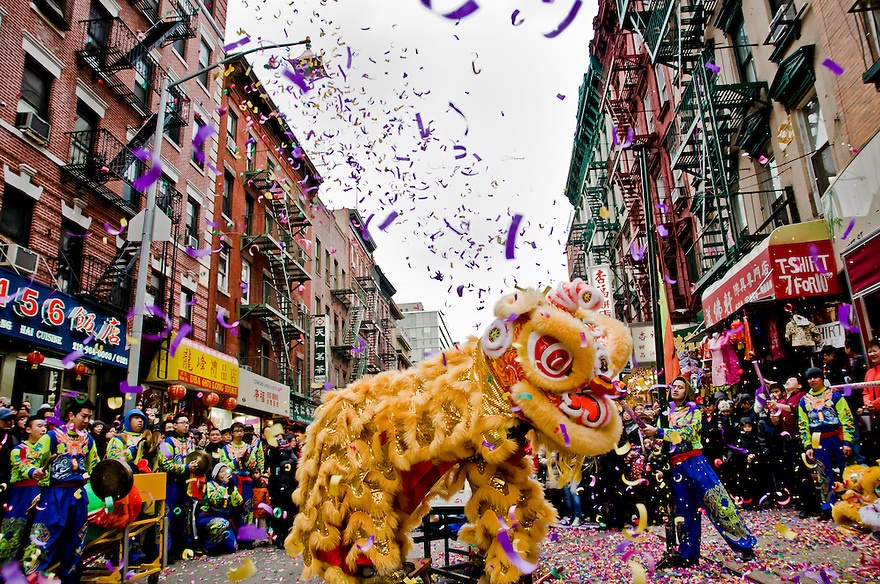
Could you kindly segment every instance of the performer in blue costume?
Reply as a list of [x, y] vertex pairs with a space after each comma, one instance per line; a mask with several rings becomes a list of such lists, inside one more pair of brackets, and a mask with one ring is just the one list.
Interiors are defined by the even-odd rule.
[[36, 480], [48, 465], [48, 487], [43, 493], [35, 515], [30, 543], [24, 552], [24, 563], [27, 575], [48, 570], [55, 562], [59, 563], [58, 574], [62, 584], [72, 584], [80, 581], [77, 573], [84, 546], [88, 500], [84, 486], [99, 457], [96, 446], [88, 431], [94, 409], [93, 404], [88, 400], [70, 399], [66, 410], [67, 423], [43, 436], [29, 452], [25, 469], [26, 476]]
[[23, 539], [27, 539], [25, 534], [28, 510], [40, 495], [41, 487], [38, 481], [47, 477], [47, 473], [41, 469], [34, 473], [34, 478], [30, 478], [26, 475], [27, 461], [30, 451], [46, 433], [45, 421], [37, 416], [30, 416], [26, 423], [29, 438], [13, 449], [11, 456], [12, 471], [11, 478], [12, 485], [10, 491], [7, 511], [0, 527], [2, 534], [0, 541], [0, 564], [4, 564], [13, 559], [18, 559], [18, 555]]
[[241, 515], [244, 505], [243, 499], [235, 486], [230, 480], [232, 473], [227, 465], [220, 463], [214, 467], [211, 481], [207, 482], [197, 522], [205, 544], [205, 551], [213, 556], [236, 552], [238, 548], [236, 533], [236, 517]]
[[672, 381], [669, 398], [674, 405], [669, 416], [670, 429], [665, 429], [648, 426], [643, 431], [646, 436], [652, 437], [657, 436], [672, 443], [671, 458], [673, 473], [673, 493], [675, 500], [675, 515], [684, 519], [680, 528], [679, 565], [686, 566], [697, 564], [700, 556], [701, 520], [698, 508], [703, 507], [718, 531], [732, 549], [741, 555], [743, 560], [755, 559], [754, 547], [757, 540], [748, 528], [730, 496], [702, 454], [702, 446], [699, 440], [702, 414], [695, 402], [695, 395], [689, 383], [681, 376]]
[[158, 461], [159, 471], [167, 473], [166, 504], [170, 538], [166, 545], [171, 560], [179, 559], [185, 550], [192, 548], [192, 535], [191, 518], [192, 499], [188, 492], [187, 483], [191, 471], [197, 468], [197, 462], [186, 463], [185, 458], [197, 448], [189, 437], [189, 417], [183, 413], [179, 413], [174, 416], [174, 434], [167, 436], [159, 448]]
[[[815, 475], [815, 483], [820, 495], [823, 518], [831, 520], [831, 507], [834, 502], [833, 482], [839, 481], [846, 464], [846, 458], [853, 454], [852, 444], [855, 426], [851, 411], [846, 401], [840, 393], [825, 387], [825, 378], [821, 369], [812, 366], [805, 374], [810, 390], [801, 400], [798, 407], [799, 435], [807, 457], [816, 464], [812, 470]], [[813, 447], [818, 442], [818, 448]]]

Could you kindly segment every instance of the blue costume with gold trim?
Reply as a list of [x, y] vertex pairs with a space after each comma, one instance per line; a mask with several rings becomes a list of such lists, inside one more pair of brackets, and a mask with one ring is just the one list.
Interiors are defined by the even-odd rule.
[[[843, 445], [852, 446], [855, 426], [851, 411], [846, 401], [839, 392], [824, 387], [817, 391], [812, 389], [799, 401], [798, 414], [799, 431], [801, 442], [805, 450], [813, 449], [816, 465], [813, 469], [815, 484], [819, 492], [822, 510], [829, 510], [836, 499], [832, 486], [835, 481], [839, 481], [846, 464], [842, 449]], [[813, 434], [818, 434], [818, 448], [812, 448]]]
[[675, 409], [669, 416], [670, 430], [658, 429], [658, 436], [673, 443], [672, 452], [673, 483], [672, 488], [675, 499], [676, 518], [681, 517], [679, 554], [684, 559], [697, 559], [700, 555], [701, 521], [698, 507], [703, 507], [716, 529], [734, 551], [744, 553], [756, 546], [756, 538], [749, 530], [730, 496], [702, 454], [702, 446], [699, 440], [702, 416], [698, 408], [690, 403], [688, 407]]
[[62, 427], [47, 432], [29, 452], [25, 468], [26, 475], [33, 480], [36, 469], [48, 466], [48, 487], [43, 493], [36, 509], [30, 542], [24, 553], [24, 563], [27, 574], [46, 571], [55, 563], [61, 563], [57, 574], [63, 584], [78, 582], [77, 570], [79, 566], [85, 541], [88, 496], [84, 488], [87, 478], [98, 461], [98, 454], [93, 440], [88, 433]]
[[193, 532], [192, 517], [193, 500], [188, 490], [188, 480], [190, 475], [185, 458], [196, 449], [195, 445], [189, 437], [168, 436], [160, 446], [158, 457], [158, 467], [160, 471], [167, 473], [167, 491], [166, 504], [170, 538], [166, 548], [175, 556], [179, 556], [184, 550], [192, 547]]
[[18, 556], [27, 522], [27, 513], [34, 501], [39, 497], [41, 486], [37, 481], [28, 477], [25, 473], [28, 454], [35, 444], [25, 441], [13, 449], [10, 456], [12, 466], [11, 485], [7, 507], [0, 529], [2, 536], [0, 540], [0, 564], [4, 564]]

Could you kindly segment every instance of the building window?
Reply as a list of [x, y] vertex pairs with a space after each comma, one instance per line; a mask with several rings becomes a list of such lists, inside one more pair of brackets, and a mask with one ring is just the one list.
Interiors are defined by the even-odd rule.
[[243, 365], [250, 365], [249, 357], [250, 339], [250, 331], [242, 326], [237, 336], [239, 347], [239, 362]]
[[294, 387], [294, 391], [299, 394], [302, 394], [302, 382], [303, 364], [303, 360], [301, 356], [297, 356], [295, 362], [295, 370], [293, 383]]
[[655, 69], [655, 76], [657, 84], [661, 107], [669, 101], [666, 79], [665, 67], [658, 65]]
[[319, 241], [316, 237], [315, 242], [315, 265], [316, 275], [320, 275], [321, 269], [321, 256], [322, 248], [320, 240]]
[[76, 114], [77, 118], [74, 123], [71, 144], [70, 162], [74, 165], [87, 165], [92, 162], [95, 139], [99, 116], [81, 101], [77, 101], [77, 105]]
[[154, 271], [150, 275], [145, 297], [145, 305], [148, 306], [162, 307], [164, 303], [165, 283], [166, 279], [164, 275], [158, 272]]
[[200, 70], [202, 70], [198, 77], [199, 82], [207, 89], [209, 82], [209, 73], [208, 68], [210, 65], [211, 50], [203, 38], [200, 42], [199, 58], [198, 65]]
[[[219, 322], [215, 322], [214, 327], [215, 327], [214, 346], [215, 350], [225, 353], [226, 347], [226, 331], [225, 327], [221, 326]], [[217, 311], [222, 314], [226, 314], [226, 319], [229, 320], [228, 311], [224, 308], [218, 306]]]
[[199, 237], [200, 205], [192, 198], [187, 198], [187, 210], [185, 232], [186, 237], [185, 240], [187, 246], [197, 249], [199, 248]]
[[204, 6], [208, 13], [212, 15], [213, 17], [214, 13], [214, 10], [215, 4], [214, 0], [204, 0]]
[[230, 152], [234, 152], [236, 149], [237, 123], [237, 116], [230, 111], [227, 114], [227, 143], [226, 141], [227, 148]]
[[161, 178], [157, 183], [156, 202], [157, 207], [167, 214], [172, 213], [174, 209], [177, 193], [175, 184], [168, 176], [163, 174]]
[[231, 209], [231, 203], [234, 181], [233, 175], [227, 171], [228, 172], [224, 172], [224, 181], [221, 205], [221, 213], [228, 218], [232, 216]]
[[334, 259], [333, 279], [333, 283], [332, 288], [339, 288], [338, 284], [339, 272], [339, 267], [338, 260]]
[[47, 121], [52, 80], [52, 75], [34, 59], [26, 54], [17, 112], [24, 112], [33, 113]]
[[266, 338], [261, 339], [260, 352], [260, 374], [264, 377], [269, 377], [269, 365], [272, 359], [272, 350], [270, 342]]
[[229, 282], [228, 278], [229, 264], [229, 248], [224, 243], [222, 248], [218, 255], [218, 272], [217, 281], [218, 287], [223, 293], [228, 293], [228, 286]]
[[246, 305], [250, 304], [250, 296], [251, 292], [250, 288], [251, 284], [251, 264], [246, 261], [242, 261], [241, 268], [241, 301], [242, 305]]
[[59, 281], [61, 291], [69, 293], [76, 293], [81, 291], [81, 280], [85, 232], [80, 226], [67, 220], [63, 220], [61, 226], [59, 249], [55, 274]]
[[274, 176], [277, 164], [270, 158], [272, 157], [267, 156], [266, 165], [267, 174], [270, 178]]
[[821, 196], [829, 186], [832, 178], [837, 175], [827, 132], [818, 97], [814, 96], [806, 105], [803, 110], [803, 114], [806, 127], [806, 148], [810, 157], [817, 194]]
[[245, 200], [245, 234], [249, 235], [252, 234], [253, 223], [254, 219], [253, 217], [254, 213], [255, 202], [253, 197], [246, 193]]
[[144, 58], [134, 65], [135, 79], [133, 92], [136, 99], [143, 109], [149, 109], [152, 90], [152, 83], [155, 63], [152, 59]]
[[753, 55], [746, 32], [743, 18], [739, 18], [738, 24], [733, 27], [732, 38], [733, 47], [741, 82], [745, 83], [757, 81], [757, 75]]
[[86, 48], [105, 47], [109, 36], [109, 33], [113, 20], [110, 14], [103, 6], [96, 2], [92, 2], [90, 6], [86, 35]]
[[26, 246], [28, 245], [34, 204], [34, 200], [8, 184], [5, 184], [3, 195], [0, 199], [0, 232], [16, 243]]
[[866, 8], [860, 8], [859, 17], [864, 30], [866, 39], [873, 62], [880, 60], [880, 7]]
[[185, 62], [186, 56], [187, 38], [180, 38], [172, 42], [172, 48]]
[[256, 140], [251, 136], [247, 142], [246, 149], [246, 165], [247, 171], [253, 171], [255, 168], [255, 163], [257, 147], [256, 146]]
[[181, 287], [180, 304], [179, 308], [180, 318], [180, 324], [188, 323], [192, 327], [193, 317], [194, 292]]
[[[204, 121], [198, 115], [194, 116], [193, 135], [194, 140], [200, 129], [206, 125]], [[196, 148], [192, 148], [192, 152], [191, 159], [200, 169], [204, 169], [204, 163], [200, 162], [196, 155]], [[202, 151], [207, 158], [207, 139], [202, 145]]]
[[330, 255], [329, 251], [325, 251], [325, 282], [330, 282]]

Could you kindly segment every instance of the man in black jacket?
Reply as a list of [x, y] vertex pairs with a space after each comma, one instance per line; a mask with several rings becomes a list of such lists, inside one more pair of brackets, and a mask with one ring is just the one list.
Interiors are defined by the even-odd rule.
[[293, 448], [293, 435], [289, 433], [278, 436], [270, 435], [269, 426], [265, 436], [265, 469], [269, 476], [268, 481], [269, 496], [274, 512], [270, 520], [272, 529], [275, 537], [274, 542], [279, 549], [284, 549], [284, 541], [291, 527], [298, 510], [291, 498], [297, 484], [295, 476], [298, 460]]

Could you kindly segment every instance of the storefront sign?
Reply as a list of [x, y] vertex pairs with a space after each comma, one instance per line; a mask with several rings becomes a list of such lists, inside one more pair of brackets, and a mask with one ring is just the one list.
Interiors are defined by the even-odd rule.
[[633, 358], [636, 367], [642, 364], [652, 364], [656, 363], [656, 352], [654, 336], [654, 328], [653, 323], [641, 323], [639, 324], [633, 324], [630, 328], [633, 340]]
[[613, 274], [610, 265], [601, 265], [597, 266], [593, 266], [589, 268], [590, 280], [590, 284], [602, 292], [605, 299], [602, 305], [596, 310], [610, 317], [614, 317], [612, 302], [612, 292], [614, 288], [613, 279]]
[[314, 338], [314, 374], [313, 378], [316, 383], [323, 383], [328, 381], [329, 368], [328, 363], [327, 328], [328, 317], [324, 316], [314, 318], [315, 323]]
[[816, 348], [817, 352], [822, 347], [829, 346], [837, 348], [843, 348], [845, 343], [845, 331], [839, 321], [830, 323], [818, 325], [816, 325], [821, 335], [821, 339], [820, 341], [821, 347], [817, 346]]
[[751, 252], [731, 268], [723, 279], [709, 287], [703, 295], [703, 307], [707, 328], [734, 313], [747, 303], [762, 299], [785, 299], [842, 293], [842, 289], [837, 279], [832, 245], [828, 238], [827, 231], [823, 220], [779, 227]]
[[317, 408], [316, 406], [304, 398], [292, 395], [290, 405], [290, 413], [288, 417], [293, 421], [309, 424], [313, 421], [315, 412]]
[[239, 367], [237, 359], [184, 338], [178, 347], [174, 356], [170, 357], [167, 350], [160, 350], [150, 367], [146, 382], [179, 382], [189, 386], [193, 389], [205, 389], [234, 397], [238, 397]]
[[702, 324], [687, 323], [688, 324], [673, 325], [673, 335], [676, 351], [678, 353], [684, 350], [691, 351], [696, 351], [703, 337], [696, 333]]
[[128, 351], [125, 346], [125, 323], [120, 318], [103, 314], [81, 304], [77, 299], [6, 270], [0, 269], [0, 327], [0, 335], [30, 342], [55, 349], [61, 354], [81, 350], [86, 358], [102, 363], [125, 368], [128, 364]]
[[290, 409], [290, 387], [268, 378], [263, 377], [245, 369], [239, 368], [239, 374], [238, 395], [237, 399], [240, 404], [246, 407], [268, 413], [287, 417]]

